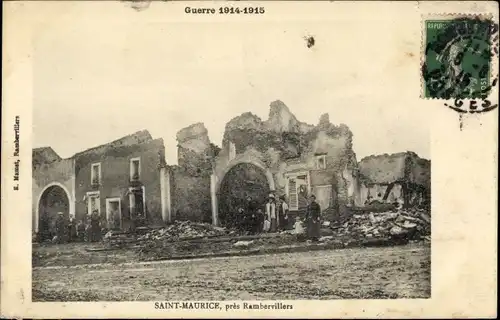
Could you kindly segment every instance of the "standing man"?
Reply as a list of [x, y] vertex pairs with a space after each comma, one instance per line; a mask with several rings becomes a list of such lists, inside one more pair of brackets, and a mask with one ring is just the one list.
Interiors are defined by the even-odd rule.
[[256, 234], [258, 232], [259, 228], [260, 221], [256, 211], [257, 211], [257, 206], [254, 201], [253, 201], [251, 196], [247, 196], [246, 206], [246, 210], [245, 210], [249, 217], [249, 227], [250, 231], [252, 234]]
[[247, 227], [249, 219], [248, 214], [242, 207], [239, 207], [237, 210], [237, 215], [234, 220], [234, 222], [236, 225], [237, 229], [243, 232], [247, 231], [248, 227]]
[[310, 202], [307, 208], [306, 216], [307, 230], [307, 234], [308, 238], [315, 242], [319, 241], [320, 233], [320, 220], [321, 210], [320, 205], [316, 202], [316, 198], [314, 195], [310, 195]]
[[48, 214], [44, 211], [41, 212], [40, 221], [40, 226], [38, 231], [39, 235], [40, 242], [43, 242], [47, 240], [51, 240], [53, 236], [51, 234], [51, 228], [49, 219]]
[[76, 241], [77, 235], [77, 231], [74, 218], [72, 216], [69, 221], [68, 228], [68, 242], [72, 242]]
[[277, 228], [277, 217], [276, 206], [275, 197], [273, 193], [269, 194], [268, 202], [266, 204], [266, 213], [267, 217], [270, 222], [270, 232], [276, 232]]
[[279, 197], [278, 210], [278, 229], [282, 231], [287, 229], [288, 227], [288, 215], [289, 209], [288, 205], [285, 200], [285, 196], [283, 195]]
[[91, 220], [91, 218], [90, 214], [87, 214], [85, 222], [85, 241], [90, 242], [91, 242], [92, 238]]
[[56, 220], [56, 231], [57, 243], [61, 243], [65, 242], [65, 236], [67, 232], [67, 228], [63, 213], [62, 212], [58, 212]]

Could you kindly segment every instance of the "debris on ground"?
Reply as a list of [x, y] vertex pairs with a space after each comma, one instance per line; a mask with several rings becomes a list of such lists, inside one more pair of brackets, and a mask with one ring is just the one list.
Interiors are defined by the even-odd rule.
[[320, 237], [319, 240], [320, 242], [331, 241], [329, 240], [334, 240], [334, 237], [332, 236], [322, 236], [324, 237]]
[[236, 235], [236, 230], [214, 226], [208, 223], [202, 223], [187, 221], [175, 221], [175, 222], [165, 227], [159, 228], [153, 228], [148, 230], [144, 230], [139, 234], [135, 234], [117, 231], [110, 231], [106, 233], [103, 240], [107, 245], [109, 247], [125, 247], [133, 244], [138, 245], [142, 245], [151, 242], [174, 242], [179, 241], [213, 237]]
[[368, 212], [361, 214], [356, 213], [343, 221], [334, 221], [330, 226], [336, 236], [357, 239], [383, 238], [387, 237], [392, 238], [405, 238], [409, 240], [427, 240], [431, 230], [430, 217], [427, 210], [422, 209], [410, 208], [383, 212]]
[[186, 239], [220, 236], [235, 234], [235, 230], [214, 226], [208, 223], [201, 223], [186, 221], [176, 221], [172, 224], [167, 226], [167, 227], [151, 231], [138, 238], [139, 241], [146, 240], [167, 240], [174, 241]]
[[218, 243], [214, 242], [209, 244], [196, 243], [197, 240], [204, 239], [229, 236], [228, 237], [239, 235], [236, 230], [222, 227], [217, 227], [207, 223], [202, 223], [187, 221], [175, 221], [175, 222], [163, 228], [151, 230], [143, 235], [137, 237], [136, 243], [139, 248], [138, 253], [144, 255], [151, 257], [170, 256], [176, 254], [206, 251], [210, 251], [224, 250], [231, 247], [232, 243]]
[[238, 241], [232, 245], [235, 247], [248, 247], [254, 243], [254, 241]]
[[[273, 234], [245, 235], [234, 229], [214, 226], [210, 224], [185, 221], [177, 221], [165, 227], [154, 227], [134, 232], [118, 231], [114, 230], [106, 232], [103, 239], [104, 248], [95, 248], [96, 244], [74, 244], [75, 249], [81, 247], [82, 252], [78, 253], [83, 259], [94, 261], [107, 261], [118, 254], [107, 255], [98, 253], [119, 249], [126, 249], [119, 253], [127, 252], [141, 260], [151, 260], [176, 256], [207, 254], [222, 252], [240, 252], [257, 249], [263, 249], [284, 246], [292, 246], [307, 239], [305, 223], [298, 218], [293, 229]], [[339, 243], [345, 247], [363, 245], [402, 244], [419, 241], [430, 242], [431, 226], [430, 211], [422, 209], [411, 208], [407, 209], [397, 209], [381, 212], [366, 211], [362, 212], [355, 212], [336, 219], [321, 221], [321, 236], [319, 240], [322, 244]], [[49, 255], [45, 255], [40, 248], [34, 247], [32, 258], [34, 266], [66, 259], [53, 243], [45, 245], [54, 249]]]

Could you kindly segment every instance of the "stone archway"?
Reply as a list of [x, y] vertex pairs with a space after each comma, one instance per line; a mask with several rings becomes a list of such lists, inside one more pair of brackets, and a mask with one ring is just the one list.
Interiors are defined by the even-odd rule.
[[219, 223], [224, 226], [235, 227], [241, 224], [243, 215], [238, 212], [241, 209], [245, 210], [248, 206], [247, 199], [250, 196], [257, 207], [263, 208], [266, 201], [271, 190], [270, 184], [264, 170], [252, 164], [246, 163], [239, 163], [231, 168], [227, 173], [222, 180], [217, 194], [217, 198], [219, 206], [218, 217]]
[[247, 165], [255, 168], [259, 170], [265, 178], [264, 178], [267, 182], [267, 188], [265, 188], [266, 192], [275, 192], [275, 183], [273, 175], [267, 167], [258, 159], [251, 157], [242, 156], [234, 159], [227, 164], [223, 170], [215, 170], [215, 174], [212, 175], [211, 184], [212, 212], [212, 223], [215, 225], [219, 225], [219, 213], [220, 215], [219, 206], [219, 201], [221, 189], [221, 186], [223, 186], [224, 180], [230, 171], [243, 165]]
[[63, 184], [57, 182], [53, 182], [44, 187], [44, 188], [39, 195], [36, 203], [35, 232], [44, 233], [44, 235], [48, 237], [50, 235], [51, 225], [57, 214], [57, 212], [62, 212], [67, 217], [74, 216], [74, 201], [72, 201], [69, 191]]

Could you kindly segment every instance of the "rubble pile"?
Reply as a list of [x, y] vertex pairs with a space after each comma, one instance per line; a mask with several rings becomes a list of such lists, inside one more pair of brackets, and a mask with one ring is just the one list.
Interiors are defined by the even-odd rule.
[[199, 223], [187, 221], [175, 221], [174, 223], [164, 228], [152, 230], [143, 235], [138, 238], [139, 241], [158, 240], [171, 242], [190, 239], [221, 236], [235, 234], [234, 230], [229, 229], [222, 227], [217, 227], [207, 223]]
[[419, 209], [402, 209], [385, 212], [369, 212], [362, 214], [354, 214], [348, 219], [344, 221], [331, 222], [330, 227], [338, 237], [345, 237], [359, 239], [386, 238], [416, 240], [430, 240], [431, 225], [430, 224], [430, 217], [427, 210]]

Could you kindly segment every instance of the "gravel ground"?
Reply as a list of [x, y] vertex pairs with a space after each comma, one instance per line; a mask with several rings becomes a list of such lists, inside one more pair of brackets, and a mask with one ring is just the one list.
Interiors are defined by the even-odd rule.
[[86, 264], [111, 263], [121, 263], [139, 260], [136, 254], [133, 250], [124, 250], [126, 249], [110, 251], [90, 252], [85, 249], [103, 248], [103, 243], [66, 243], [64, 244], [44, 244], [32, 248], [32, 266], [36, 267], [59, 266], [72, 266]]
[[422, 244], [412, 244], [407, 246], [376, 248], [362, 248], [254, 256], [145, 263], [135, 262], [127, 264], [81, 266], [56, 268], [34, 268], [33, 273], [33, 301], [98, 301], [205, 300], [261, 300], [290, 299], [375, 299], [398, 298], [430, 298], [430, 246]]

